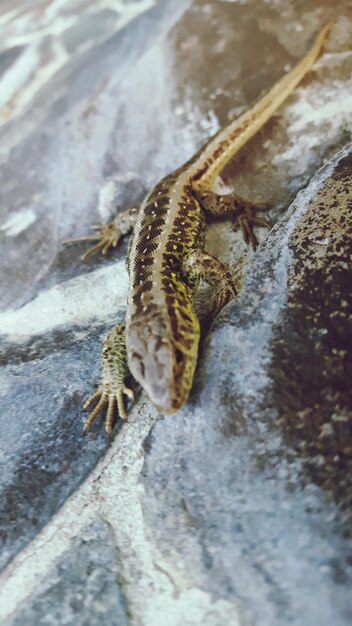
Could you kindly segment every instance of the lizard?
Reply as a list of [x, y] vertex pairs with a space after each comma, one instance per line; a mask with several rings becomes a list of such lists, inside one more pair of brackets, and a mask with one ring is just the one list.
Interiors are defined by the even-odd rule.
[[264, 208], [234, 194], [217, 195], [212, 189], [215, 179], [229, 161], [263, 126], [273, 115], [310, 69], [319, 55], [332, 24], [328, 23], [320, 32], [306, 55], [286, 74], [277, 81], [255, 104], [209, 140], [190, 160], [160, 181], [147, 196], [139, 209], [133, 208], [119, 213], [111, 223], [94, 227], [100, 231], [93, 235], [80, 237], [73, 240], [90, 240], [96, 243], [82, 256], [85, 261], [91, 254], [100, 251], [105, 255], [112, 248], [117, 246], [121, 238], [133, 230], [127, 257], [127, 268], [130, 282], [125, 324], [116, 324], [110, 331], [103, 344], [101, 359], [101, 379], [97, 389], [84, 404], [85, 409], [94, 406], [85, 422], [84, 435], [99, 413], [106, 410], [105, 429], [109, 435], [112, 431], [116, 406], [121, 419], [128, 420], [124, 397], [134, 400], [134, 392], [125, 384], [129, 373], [143, 388], [160, 413], [166, 415], [174, 413], [184, 406], [190, 393], [197, 361], [200, 332], [200, 324], [194, 308], [194, 296], [201, 278], [214, 288], [213, 319], [237, 293], [229, 268], [204, 250], [204, 234], [207, 214], [232, 216], [234, 229], [241, 228], [245, 242], [256, 249], [257, 241], [253, 229], [255, 225], [270, 227], [269, 221], [257, 213]]

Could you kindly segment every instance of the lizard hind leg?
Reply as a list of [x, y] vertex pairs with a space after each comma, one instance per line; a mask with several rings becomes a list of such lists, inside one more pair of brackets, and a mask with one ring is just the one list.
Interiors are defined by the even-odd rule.
[[256, 204], [242, 198], [235, 193], [220, 195], [210, 191], [195, 191], [195, 196], [205, 211], [216, 216], [224, 216], [229, 215], [234, 218], [232, 227], [235, 231], [241, 228], [243, 238], [246, 244], [251, 244], [254, 251], [257, 247], [258, 241], [253, 229], [254, 226], [263, 226], [271, 230], [272, 225], [268, 219], [256, 214], [270, 208], [270, 205], [266, 203]]
[[84, 425], [83, 434], [86, 434], [96, 417], [102, 410], [106, 408], [106, 415], [105, 426], [106, 432], [110, 435], [112, 431], [115, 411], [116, 406], [121, 418], [126, 421], [128, 419], [124, 396], [134, 402], [134, 394], [133, 390], [126, 386], [125, 382], [128, 372], [125, 338], [125, 324], [118, 324], [113, 327], [106, 338], [103, 344], [101, 359], [102, 370], [100, 383], [97, 390], [92, 394], [84, 404], [84, 408], [87, 409], [95, 403], [93, 410], [90, 413]]

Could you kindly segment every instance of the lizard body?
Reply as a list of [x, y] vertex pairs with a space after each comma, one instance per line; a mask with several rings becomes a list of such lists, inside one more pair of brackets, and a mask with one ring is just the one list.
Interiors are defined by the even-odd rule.
[[200, 328], [193, 304], [193, 298], [200, 276], [215, 287], [214, 316], [237, 293], [229, 269], [203, 250], [206, 212], [232, 215], [240, 225], [246, 242], [256, 248], [256, 239], [252, 229], [255, 224], [268, 226], [268, 222], [255, 214], [260, 208], [233, 194], [219, 196], [211, 191], [215, 178], [233, 156], [268, 120], [284, 101], [311, 67], [318, 56], [331, 25], [329, 23], [318, 35], [312, 47], [303, 59], [246, 112], [213, 137], [192, 159], [160, 181], [143, 202], [139, 211], [132, 209], [119, 214], [111, 224], [101, 227], [101, 233], [91, 237], [82, 237], [98, 241], [84, 256], [101, 249], [105, 254], [111, 246], [116, 246], [120, 238], [134, 227], [127, 263], [130, 282], [125, 331], [120, 323], [111, 330], [103, 345], [101, 382], [97, 390], [86, 403], [85, 408], [97, 401], [85, 424], [85, 432], [101, 410], [107, 406], [106, 431], [111, 432], [116, 402], [121, 418], [127, 419], [123, 398], [124, 393], [132, 398], [132, 391], [125, 386], [125, 379], [128, 369], [145, 390], [152, 401], [163, 414], [173, 413], [183, 406], [189, 395], [197, 359]]

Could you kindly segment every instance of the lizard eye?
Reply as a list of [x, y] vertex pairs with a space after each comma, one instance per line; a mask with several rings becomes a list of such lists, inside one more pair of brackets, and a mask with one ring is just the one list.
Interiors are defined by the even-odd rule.
[[178, 349], [176, 349], [175, 352], [175, 356], [177, 364], [179, 365], [183, 362], [184, 358], [184, 355], [182, 351]]

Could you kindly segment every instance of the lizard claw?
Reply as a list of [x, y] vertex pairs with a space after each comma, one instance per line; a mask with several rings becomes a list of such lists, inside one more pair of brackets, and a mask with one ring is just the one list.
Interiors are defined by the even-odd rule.
[[243, 238], [246, 244], [251, 243], [252, 248], [255, 252], [258, 244], [258, 241], [254, 232], [253, 228], [254, 222], [245, 215], [240, 215], [236, 220], [232, 226], [232, 230], [236, 231], [241, 227]]
[[132, 389], [124, 387], [114, 392], [104, 390], [101, 386], [90, 396], [84, 404], [84, 409], [88, 409], [97, 399], [98, 401], [89, 415], [83, 427], [83, 436], [87, 433], [90, 427], [98, 414], [107, 407], [105, 423], [105, 428], [108, 435], [111, 435], [116, 405], [121, 418], [126, 422], [128, 418], [123, 397], [125, 394], [133, 403], [135, 395]]
[[68, 243], [80, 241], [93, 241], [98, 242], [91, 246], [82, 256], [82, 260], [87, 261], [88, 257], [96, 252], [101, 251], [104, 256], [108, 253], [111, 248], [117, 246], [122, 236], [122, 232], [113, 221], [109, 224], [97, 225], [92, 226], [92, 229], [101, 231], [93, 235], [89, 235], [68, 239], [63, 243]]
[[105, 224], [93, 225], [91, 229], [101, 231], [95, 234], [64, 240], [64, 243], [68, 243], [80, 241], [91, 241], [96, 243], [89, 248], [82, 258], [85, 261], [93, 254], [100, 251], [104, 256], [109, 252], [111, 248], [115, 248], [119, 243], [121, 238], [132, 230], [136, 220], [138, 212], [137, 208], [133, 207], [118, 214], [111, 223]]
[[271, 223], [268, 219], [256, 215], [258, 211], [263, 211], [269, 209], [271, 205], [265, 203], [256, 205], [248, 204], [245, 205], [243, 212], [235, 220], [232, 225], [232, 229], [236, 231], [241, 227], [243, 238], [246, 244], [250, 243], [253, 250], [255, 251], [258, 245], [258, 241], [253, 229], [254, 226], [260, 226], [268, 228], [269, 230], [273, 227]]

